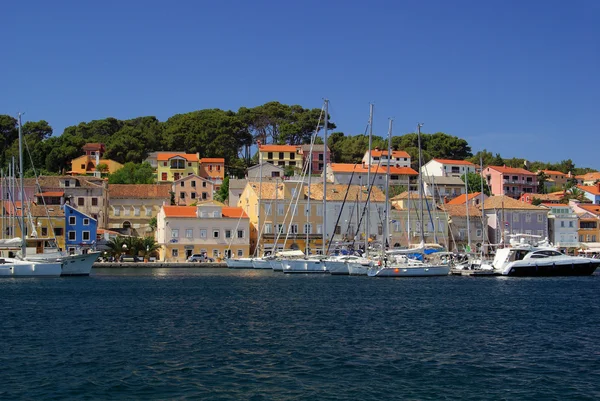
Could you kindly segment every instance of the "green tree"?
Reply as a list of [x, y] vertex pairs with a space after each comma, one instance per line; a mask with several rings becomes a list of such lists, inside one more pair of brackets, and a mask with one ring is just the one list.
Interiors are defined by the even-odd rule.
[[109, 249], [108, 254], [116, 258], [118, 258], [124, 251], [123, 244], [124, 246], [125, 242], [124, 237], [118, 236], [108, 241], [106, 245]]
[[[467, 184], [467, 189], [469, 193], [481, 192], [481, 187], [483, 182], [483, 191], [485, 195], [490, 196], [490, 189], [486, 181], [482, 180], [482, 176], [476, 173], [470, 172], [466, 174]], [[462, 181], [465, 182], [465, 175], [460, 176]]]
[[221, 186], [215, 196], [215, 200], [225, 203], [228, 198], [229, 186], [229, 177], [225, 176], [221, 185]]
[[142, 256], [146, 259], [160, 248], [160, 245], [156, 242], [154, 237], [148, 236], [141, 238], [141, 250]]
[[150, 227], [152, 231], [156, 231], [157, 227], [157, 220], [156, 216], [154, 217], [152, 217], [149, 222], [149, 227]]
[[155, 183], [154, 173], [151, 165], [147, 162], [137, 164], [130, 162], [125, 164], [122, 168], [109, 175], [108, 180], [109, 184], [151, 184]]

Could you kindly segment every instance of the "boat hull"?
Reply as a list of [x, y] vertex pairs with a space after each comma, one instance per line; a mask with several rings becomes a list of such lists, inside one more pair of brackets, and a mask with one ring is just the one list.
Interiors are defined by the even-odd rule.
[[335, 275], [349, 275], [349, 271], [348, 264], [344, 261], [334, 261], [326, 260], [325, 263], [326, 269], [330, 274]]
[[226, 262], [228, 268], [235, 269], [252, 269], [253, 267], [251, 258], [242, 258], [238, 259], [227, 259]]
[[61, 273], [61, 263], [40, 262], [24, 261], [5, 262], [6, 263], [0, 265], [0, 277], [60, 277]]
[[325, 273], [327, 272], [325, 264], [321, 260], [301, 259], [295, 260], [289, 260], [283, 262], [283, 273]]
[[281, 260], [273, 260], [273, 259], [268, 261], [273, 271], [278, 271], [282, 272], [283, 270], [283, 264]]
[[596, 269], [600, 266], [600, 260], [592, 259], [584, 259], [586, 260], [562, 263], [555, 262], [551, 263], [515, 263], [507, 267], [502, 273], [504, 275], [518, 277], [536, 277], [565, 276], [588, 276], [593, 274]]
[[57, 262], [61, 263], [61, 276], [89, 276], [91, 272], [93, 265], [99, 257], [101, 253], [99, 252], [91, 252], [86, 254], [62, 256], [57, 258], [50, 258], [44, 257], [42, 253], [39, 257], [36, 255], [26, 258], [35, 262]]
[[271, 269], [271, 264], [270, 266], [269, 260], [261, 259], [256, 258], [258, 259], [252, 259], [252, 265], [254, 269]]
[[390, 266], [377, 269], [379, 270], [371, 269], [367, 274], [372, 277], [420, 277], [443, 276], [448, 276], [450, 271], [450, 266]]

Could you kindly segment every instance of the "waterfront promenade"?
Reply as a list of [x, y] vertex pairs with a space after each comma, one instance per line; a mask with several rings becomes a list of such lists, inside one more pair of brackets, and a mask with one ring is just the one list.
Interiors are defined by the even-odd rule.
[[211, 262], [201, 263], [179, 262], [162, 262], [158, 261], [156, 262], [97, 262], [92, 266], [95, 268], [227, 268], [226, 262]]

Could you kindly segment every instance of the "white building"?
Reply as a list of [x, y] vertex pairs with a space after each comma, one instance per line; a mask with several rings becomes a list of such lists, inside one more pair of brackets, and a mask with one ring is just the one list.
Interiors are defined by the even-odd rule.
[[[369, 177], [373, 185], [381, 189], [385, 188], [385, 179], [388, 170], [388, 166], [376, 166], [366, 167], [362, 165], [341, 163], [332, 163], [327, 165], [326, 172], [328, 182], [345, 185], [349, 184], [367, 186]], [[400, 167], [390, 166], [389, 170], [390, 176], [390, 180], [389, 185], [394, 186], [401, 185], [408, 186], [410, 179], [419, 175], [416, 171], [409, 167]]]
[[433, 159], [421, 167], [421, 173], [427, 176], [460, 177], [466, 173], [476, 173], [476, 166], [472, 163], [467, 161], [461, 160], [437, 159]]
[[578, 217], [573, 208], [568, 205], [562, 204], [551, 204], [547, 203], [539, 206], [549, 208], [548, 219], [548, 232], [550, 242], [556, 246], [564, 250], [568, 248], [575, 248], [580, 246], [578, 239]]
[[389, 164], [396, 167], [411, 167], [411, 157], [407, 152], [403, 151], [392, 150], [392, 154], [391, 158], [388, 158], [388, 151], [376, 148], [373, 150], [371, 150], [371, 156], [369, 159], [369, 153], [370, 152], [366, 151], [363, 157], [362, 162], [363, 166], [386, 166]]

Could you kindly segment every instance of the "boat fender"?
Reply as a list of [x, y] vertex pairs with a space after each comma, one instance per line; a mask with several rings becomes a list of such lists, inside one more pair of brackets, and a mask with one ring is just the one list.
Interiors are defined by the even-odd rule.
[[382, 264], [381, 260], [380, 259], [377, 263], [378, 266], [381, 266]]

